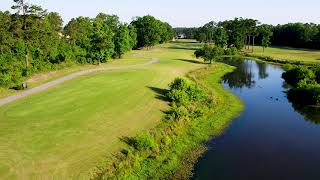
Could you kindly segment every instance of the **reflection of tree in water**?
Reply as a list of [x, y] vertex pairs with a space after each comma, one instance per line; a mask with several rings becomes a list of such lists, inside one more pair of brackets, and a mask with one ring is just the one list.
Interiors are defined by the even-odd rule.
[[305, 117], [306, 120], [318, 125], [320, 125], [320, 107], [316, 107], [306, 106], [298, 104], [292, 103], [292, 105], [295, 110], [296, 111]]
[[294, 97], [296, 95], [290, 95], [290, 90], [287, 97], [289, 101], [292, 105], [292, 106], [296, 112], [297, 112], [304, 116], [305, 120], [309, 121], [315, 124], [320, 125], [320, 107], [318, 107], [307, 105], [302, 102], [298, 100], [300, 98]]
[[258, 72], [259, 76], [259, 79], [266, 79], [269, 75], [267, 72], [267, 65], [266, 63], [256, 62], [258, 70], [259, 70], [259, 74]]
[[227, 58], [226, 58], [221, 62], [237, 67], [237, 69], [231, 73], [228, 74], [224, 76], [223, 81], [224, 83], [228, 84], [230, 88], [241, 88], [245, 87], [250, 88], [254, 86], [255, 82], [253, 79], [254, 79], [253, 67], [254, 61], [237, 59]]

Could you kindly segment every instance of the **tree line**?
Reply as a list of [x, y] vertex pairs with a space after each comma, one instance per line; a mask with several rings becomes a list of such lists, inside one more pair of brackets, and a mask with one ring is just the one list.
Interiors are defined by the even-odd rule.
[[263, 46], [264, 48], [269, 46], [270, 44], [278, 46], [284, 46], [300, 48], [320, 49], [320, 25], [312, 23], [290, 23], [282, 25], [276, 25], [276, 26], [265, 24], [261, 24], [258, 20], [250, 19], [238, 18], [233, 19], [225, 21], [217, 22], [212, 21], [199, 28], [174, 28], [176, 35], [180, 34], [184, 34], [186, 38], [196, 39], [202, 42], [214, 42], [223, 40], [222, 42], [227, 45], [236, 47], [237, 49], [241, 49], [245, 47], [248, 49], [248, 45], [253, 45], [257, 44]]
[[169, 41], [173, 38], [173, 29], [169, 24], [161, 21], [149, 15], [142, 17], [137, 17], [129, 24], [121, 22], [118, 16], [101, 13], [94, 18], [84, 17], [79, 17], [71, 19], [64, 27], [62, 17], [56, 12], [49, 12], [41, 7], [36, 5], [26, 3], [25, 0], [14, 0], [14, 4], [12, 7], [13, 13], [6, 11], [0, 13], [0, 86], [5, 87], [15, 87], [19, 88], [25, 78], [34, 73], [61, 68], [78, 64], [100, 64], [108, 61], [111, 59], [121, 58], [126, 52], [143, 47], [151, 47], [155, 45]]
[[[253, 46], [260, 43], [264, 47], [268, 47], [270, 44], [270, 39], [273, 34], [272, 30], [272, 26], [266, 24], [262, 24], [258, 21], [253, 19], [235, 18], [236, 19], [217, 22], [212, 21], [199, 28], [181, 28], [175, 29], [176, 34], [188, 32], [189, 33], [185, 34], [187, 38], [193, 38], [199, 40], [197, 41], [218, 45], [216, 46], [224, 47], [226, 46], [230, 48], [233, 47], [239, 50], [245, 48], [249, 49], [251, 44]], [[257, 43], [257, 37], [261, 37], [260, 38]]]
[[288, 24], [282, 25], [278, 25], [273, 27], [273, 36], [271, 40], [271, 41], [273, 45], [286, 46], [301, 48], [320, 49], [320, 24], [308, 23], [290, 23]]

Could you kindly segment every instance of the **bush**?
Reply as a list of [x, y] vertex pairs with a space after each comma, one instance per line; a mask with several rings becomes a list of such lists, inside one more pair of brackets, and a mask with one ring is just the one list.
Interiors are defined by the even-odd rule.
[[192, 102], [197, 101], [202, 102], [205, 100], [206, 96], [203, 90], [197, 86], [197, 85], [190, 82], [185, 79], [181, 78], [177, 78], [168, 86], [170, 87], [169, 92], [167, 95], [168, 98], [173, 102], [174, 102], [179, 105], [187, 105]]
[[145, 150], [150, 150], [154, 149], [157, 145], [157, 144], [154, 139], [154, 138], [150, 133], [146, 132], [138, 134], [135, 138], [135, 142], [134, 145], [135, 149], [140, 150], [138, 151]]
[[320, 83], [320, 65], [318, 65], [314, 67], [313, 66], [313, 70], [315, 74], [317, 83]]
[[233, 47], [229, 48], [227, 48], [224, 50], [224, 54], [230, 56], [237, 55], [238, 53], [238, 52], [237, 48]]
[[177, 106], [174, 102], [174, 105], [172, 105], [172, 108], [169, 114], [169, 118], [174, 120], [179, 121], [187, 120], [189, 117], [189, 113], [187, 108], [183, 106]]
[[197, 58], [203, 58], [205, 62], [209, 62], [211, 63], [215, 60], [221, 58], [221, 57], [224, 53], [224, 49], [220, 47], [211, 45], [209, 44], [205, 44], [202, 48], [195, 51], [194, 54]]
[[288, 93], [288, 99], [294, 103], [297, 103], [305, 105], [319, 105], [320, 103], [320, 83], [319, 85], [320, 77], [320, 70], [319, 66], [315, 66], [310, 68], [303, 66], [298, 66], [290, 68], [289, 68], [282, 76], [288, 84], [292, 85], [293, 87]]
[[303, 66], [296, 66], [296, 67], [291, 69], [284, 73], [283, 72], [282, 78], [289, 84], [295, 87], [297, 86], [300, 81], [306, 79], [311, 80], [315, 79], [316, 76], [315, 76], [314, 72], [307, 67]]

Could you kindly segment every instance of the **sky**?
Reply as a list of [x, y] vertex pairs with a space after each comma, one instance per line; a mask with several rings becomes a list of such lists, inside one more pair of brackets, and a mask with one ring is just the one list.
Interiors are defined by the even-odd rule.
[[[238, 17], [251, 18], [256, 19], [263, 23], [270, 24], [282, 24], [290, 22], [311, 22], [320, 24], [320, 0], [218, 0], [132, 0], [28, 0], [29, 3], [40, 5], [49, 11], [54, 11], [60, 14], [66, 24], [70, 19], [79, 16], [94, 17], [100, 12], [118, 15], [123, 22], [131, 22], [133, 17], [147, 15], [149, 14], [169, 23], [174, 27], [199, 27], [210, 21], [221, 21]], [[0, 11], [9, 10], [13, 4], [13, 0], [0, 0]]]

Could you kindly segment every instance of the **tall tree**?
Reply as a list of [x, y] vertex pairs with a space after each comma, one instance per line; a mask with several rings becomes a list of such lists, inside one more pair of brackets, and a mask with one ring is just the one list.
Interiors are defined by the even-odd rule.
[[137, 46], [140, 47], [146, 47], [148, 48], [160, 43], [162, 43], [172, 39], [173, 33], [172, 27], [167, 23], [165, 23], [153, 17], [154, 16], [146, 15], [148, 16], [141, 17], [137, 17], [131, 24], [136, 28], [137, 32]]
[[131, 49], [136, 48], [137, 44], [137, 32], [136, 28], [132, 25], [130, 25], [132, 24], [128, 25], [128, 29], [129, 31], [130, 41]]
[[94, 20], [93, 25], [93, 31], [91, 43], [92, 44], [91, 48], [91, 52], [93, 56], [93, 58], [97, 59], [99, 63], [99, 66], [102, 62], [106, 62], [109, 58], [110, 59], [114, 53], [114, 44], [113, 40], [114, 34], [109, 26], [105, 23], [104, 18], [102, 18], [98, 15]]
[[117, 58], [121, 58], [124, 53], [130, 51], [132, 49], [131, 44], [132, 43], [130, 37], [130, 33], [127, 25], [125, 24], [121, 24], [123, 25], [120, 25], [116, 35], [115, 36], [115, 55]]
[[24, 36], [24, 38], [26, 49], [25, 60], [27, 69], [29, 66], [29, 40], [32, 36], [33, 31], [28, 29], [29, 28], [28, 25], [33, 22], [30, 19], [40, 18], [43, 17], [46, 12], [47, 11], [43, 10], [40, 6], [33, 5], [28, 3], [27, 4], [25, 0], [14, 0], [15, 6], [14, 4], [11, 8], [14, 10], [16, 10], [16, 17], [19, 18], [22, 16], [23, 22], [22, 28]]
[[214, 44], [220, 47], [225, 47], [227, 44], [228, 37], [227, 32], [223, 27], [216, 27], [214, 31], [213, 40]]
[[264, 24], [259, 26], [258, 27], [258, 32], [262, 35], [262, 39], [261, 44], [263, 48], [263, 52], [265, 51], [265, 47], [266, 48], [271, 44], [270, 39], [270, 38], [273, 34], [271, 28], [271, 26], [269, 25]]

